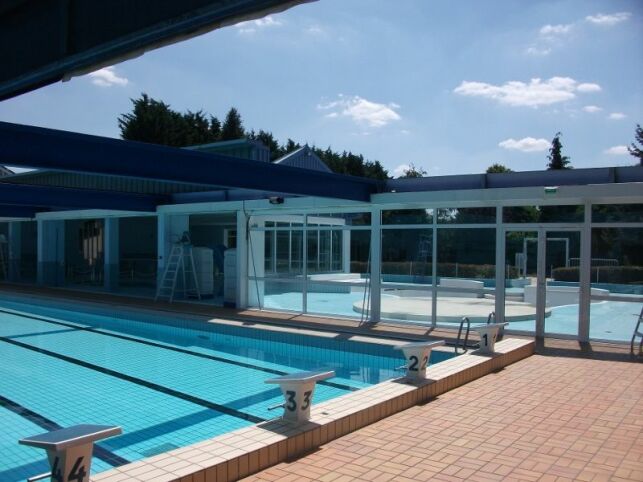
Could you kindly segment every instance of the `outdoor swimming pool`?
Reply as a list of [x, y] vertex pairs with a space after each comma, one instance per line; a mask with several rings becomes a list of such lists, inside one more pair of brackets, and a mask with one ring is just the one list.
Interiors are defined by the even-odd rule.
[[[590, 338], [617, 341], [629, 341], [635, 327], [643, 303], [615, 301], [597, 301], [591, 303], [590, 316]], [[351, 293], [308, 293], [308, 313], [326, 314], [347, 317], [359, 318], [360, 314], [355, 312], [353, 307], [356, 302], [361, 307], [364, 299], [363, 293], [355, 292]], [[576, 335], [578, 328], [578, 304], [546, 308], [552, 313], [545, 318], [546, 333], [568, 335]], [[301, 305], [301, 292], [287, 292], [278, 294], [266, 295], [264, 299], [264, 309], [287, 310]], [[518, 321], [511, 321], [508, 329], [513, 330], [531, 332], [535, 331], [535, 318], [528, 318]], [[441, 298], [439, 297], [437, 306], [438, 326], [457, 328], [457, 322], [441, 322]], [[430, 302], [427, 297], [426, 304], [427, 321], [397, 320], [403, 323], [429, 324], [428, 315], [430, 311]], [[458, 298], [456, 301], [464, 305], [469, 302], [479, 302], [479, 299]], [[493, 300], [489, 300], [490, 304], [489, 312], [493, 310]], [[382, 299], [385, 300], [388, 295], [382, 293]], [[390, 321], [397, 321], [394, 317]]]
[[[287, 373], [321, 368], [335, 370], [337, 376], [319, 384], [315, 394], [316, 403], [401, 375], [394, 369], [404, 363], [401, 353], [386, 345], [354, 342], [343, 336], [325, 337], [208, 323], [184, 317], [138, 311], [123, 311], [118, 308], [63, 304], [21, 299], [0, 299], [0, 454], [0, 481], [17, 481], [49, 470], [43, 451], [17, 444], [20, 438], [83, 422], [123, 426], [123, 435], [99, 443], [94, 453], [93, 473], [209, 438], [277, 416], [266, 408], [283, 401], [278, 387], [264, 384], [264, 380]], [[431, 359], [432, 364], [448, 358], [453, 354], [433, 350]]]

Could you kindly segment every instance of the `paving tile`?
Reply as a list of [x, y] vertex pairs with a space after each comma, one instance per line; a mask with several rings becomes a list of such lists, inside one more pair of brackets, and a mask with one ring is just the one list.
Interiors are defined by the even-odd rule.
[[[277, 465], [282, 480], [304, 480], [297, 476], [322, 481], [351, 480], [388, 481], [427, 480], [489, 482], [502, 480], [513, 481], [639, 481], [643, 480], [643, 421], [638, 407], [643, 406], [643, 364], [581, 358], [536, 355], [443, 394], [427, 403], [397, 413], [324, 445], [316, 452], [289, 463]], [[243, 480], [269, 480], [274, 467]]]

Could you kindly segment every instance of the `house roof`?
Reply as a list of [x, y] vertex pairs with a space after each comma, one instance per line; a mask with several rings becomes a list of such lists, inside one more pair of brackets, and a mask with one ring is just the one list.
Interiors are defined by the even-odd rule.
[[325, 172], [332, 172], [330, 168], [320, 159], [308, 145], [304, 145], [303, 147], [291, 152], [280, 158], [274, 161], [274, 164], [279, 164]]

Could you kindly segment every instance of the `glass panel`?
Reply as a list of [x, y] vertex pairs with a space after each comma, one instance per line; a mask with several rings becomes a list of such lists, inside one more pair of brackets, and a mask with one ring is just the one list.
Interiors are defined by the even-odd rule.
[[154, 296], [157, 281], [157, 217], [133, 217], [119, 219], [119, 257], [118, 270], [120, 291], [141, 295]]
[[438, 209], [437, 218], [437, 222], [440, 224], [456, 224], [495, 223], [496, 219], [496, 207], [482, 207], [480, 208], [444, 208]]
[[584, 222], [584, 206], [580, 205], [562, 205], [560, 206], [508, 206], [503, 208], [503, 222], [508, 223], [543, 223], [566, 222]]
[[19, 271], [20, 281], [25, 282], [35, 282], [37, 277], [37, 221], [30, 221], [28, 222], [21, 222], [20, 257], [20, 264]]
[[[643, 306], [643, 235], [643, 228], [593, 228], [592, 234], [591, 286], [590, 338], [626, 341], [631, 339], [637, 320]], [[576, 276], [575, 270], [571, 270], [569, 276]], [[604, 299], [609, 296], [613, 299]]]
[[257, 283], [257, 287], [263, 296], [262, 301], [261, 308], [271, 310], [303, 312], [303, 279], [273, 278], [268, 278]]
[[510, 323], [508, 329], [535, 332], [536, 308], [537, 256], [537, 247], [538, 233], [534, 231], [526, 231], [516, 232], [512, 231], [505, 234], [505, 321]]
[[370, 304], [369, 279], [369, 261], [370, 239], [371, 234], [369, 230], [350, 230], [334, 231], [325, 231], [329, 235], [340, 235], [336, 238], [340, 247], [344, 245], [344, 249], [339, 249], [339, 257], [337, 263], [338, 270], [334, 272], [318, 273], [309, 273], [307, 292], [307, 311], [311, 313], [350, 317], [367, 317]]
[[274, 251], [276, 247], [275, 238], [275, 231], [266, 231], [264, 234], [264, 268], [266, 274], [272, 274], [276, 273], [275, 258]]
[[643, 204], [627, 204], [619, 205], [592, 205], [592, 222], [643, 222]]
[[314, 225], [322, 227], [347, 226], [370, 226], [371, 222], [371, 213], [333, 213], [329, 214], [308, 214], [307, 219], [308, 225]]
[[432, 224], [433, 220], [433, 209], [400, 209], [398, 210], [386, 210], [382, 211], [382, 224], [386, 225], [405, 224]]
[[384, 229], [382, 233], [382, 274], [381, 315], [382, 319], [397, 320], [418, 323], [428, 323], [432, 321], [431, 279], [432, 267], [432, 229]]
[[9, 259], [9, 222], [0, 222], [0, 264], [1, 262], [0, 271], [0, 279], [4, 280], [8, 279], [8, 271], [5, 261]]
[[488, 315], [495, 310], [494, 298], [485, 296], [485, 291], [492, 293], [495, 286], [495, 229], [438, 229], [437, 260], [438, 287], [445, 290], [438, 290], [437, 323], [459, 323], [464, 315], [473, 323], [486, 322]]
[[92, 219], [88, 220], [65, 220], [65, 282], [69, 284], [97, 287], [103, 287], [104, 258], [103, 247], [104, 223], [103, 219]]
[[580, 231], [547, 231], [546, 236], [546, 255], [545, 268], [546, 274], [545, 307], [545, 334], [553, 334], [578, 335], [579, 309], [579, 283], [578, 276], [571, 280], [567, 273], [571, 266], [572, 261], [576, 260], [576, 273], [578, 273], [578, 262], [580, 255]]

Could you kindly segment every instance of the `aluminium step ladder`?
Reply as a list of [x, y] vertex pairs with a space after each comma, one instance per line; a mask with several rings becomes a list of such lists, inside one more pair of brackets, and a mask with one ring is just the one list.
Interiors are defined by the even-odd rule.
[[201, 298], [192, 250], [192, 246], [189, 240], [189, 236], [185, 233], [180, 242], [174, 245], [167, 260], [167, 264], [157, 289], [155, 300], [164, 299], [173, 302], [177, 287], [177, 282], [181, 273], [182, 287], [184, 298], [195, 297], [200, 301]]

